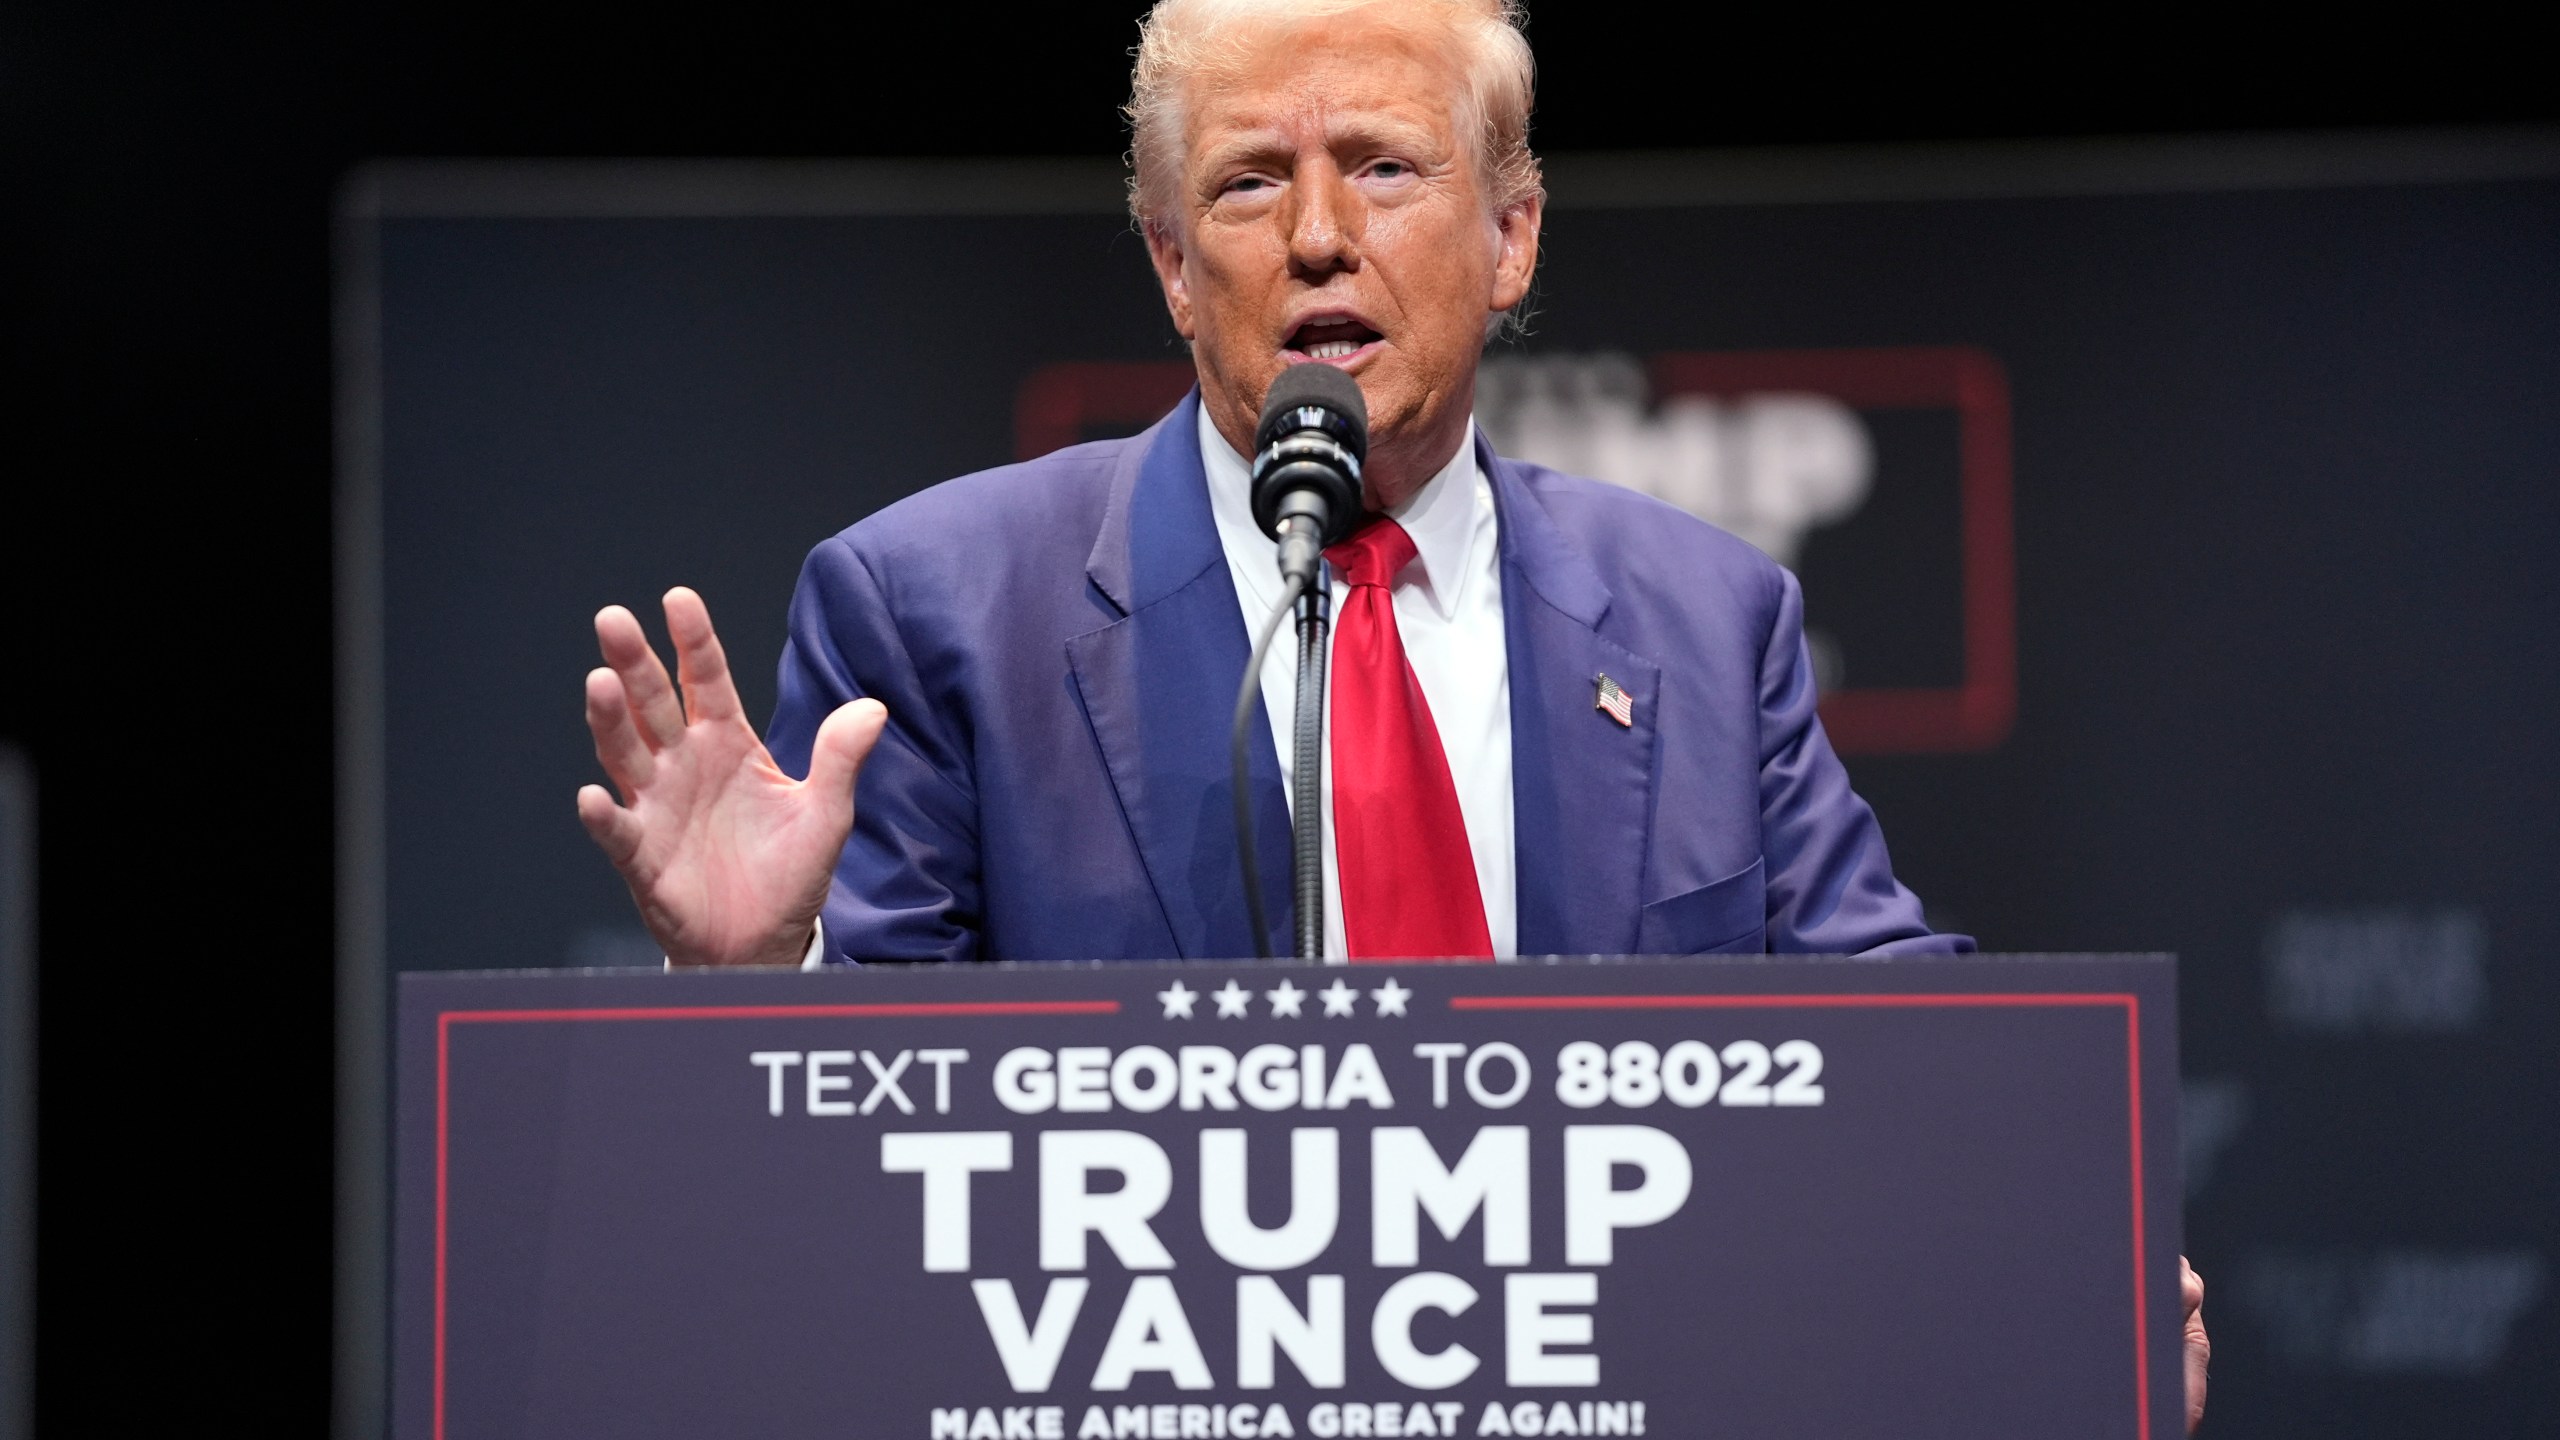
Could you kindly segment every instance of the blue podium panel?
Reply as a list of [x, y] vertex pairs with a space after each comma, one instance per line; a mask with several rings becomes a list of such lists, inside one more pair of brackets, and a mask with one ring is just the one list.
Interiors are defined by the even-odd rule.
[[412, 974], [401, 977], [395, 1408], [401, 1437], [1011, 1437], [1522, 1436], [2144, 1437], [2179, 1433], [2174, 962], [2162, 956], [1920, 960], [1624, 960], [1339, 967], [1231, 964], [888, 968], [825, 974]]

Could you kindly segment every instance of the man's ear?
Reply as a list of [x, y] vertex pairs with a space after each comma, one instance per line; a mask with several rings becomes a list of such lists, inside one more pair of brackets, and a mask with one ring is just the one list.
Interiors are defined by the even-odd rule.
[[1536, 267], [1543, 210], [1543, 191], [1538, 191], [1495, 218], [1499, 245], [1490, 310], [1505, 313], [1518, 305], [1527, 297]]
[[1151, 219], [1143, 223], [1142, 230], [1153, 266], [1158, 276], [1172, 322], [1180, 336], [1187, 342], [1195, 338], [1191, 302], [1184, 273], [1184, 251], [1179, 231], [1169, 220]]

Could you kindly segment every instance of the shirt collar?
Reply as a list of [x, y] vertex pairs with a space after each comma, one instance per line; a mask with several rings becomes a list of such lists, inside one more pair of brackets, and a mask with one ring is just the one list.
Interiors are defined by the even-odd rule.
[[[1451, 459], [1408, 502], [1389, 513], [1414, 540], [1424, 589], [1434, 609], [1446, 620], [1456, 615], [1477, 546], [1489, 538], [1492, 499], [1476, 462], [1474, 425]], [[1232, 559], [1250, 556], [1253, 562], [1236, 565], [1256, 598], [1266, 605], [1278, 602], [1281, 583], [1270, 552], [1272, 544], [1252, 518], [1249, 462], [1226, 442], [1202, 405], [1197, 420], [1203, 464], [1221, 544]]]

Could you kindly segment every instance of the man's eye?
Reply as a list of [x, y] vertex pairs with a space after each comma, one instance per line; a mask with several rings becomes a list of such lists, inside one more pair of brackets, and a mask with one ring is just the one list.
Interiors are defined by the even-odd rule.
[[1411, 173], [1411, 168], [1402, 162], [1392, 161], [1380, 161], [1372, 166], [1371, 173], [1382, 178], [1395, 179]]
[[1227, 188], [1230, 193], [1256, 191], [1266, 187], [1268, 182], [1261, 177], [1241, 177], [1230, 182]]

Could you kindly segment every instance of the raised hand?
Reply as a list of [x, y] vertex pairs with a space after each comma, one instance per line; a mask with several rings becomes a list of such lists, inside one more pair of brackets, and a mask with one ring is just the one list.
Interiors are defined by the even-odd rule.
[[802, 957], [851, 826], [855, 777], [887, 723], [885, 707], [869, 699], [850, 702], [829, 715], [816, 735], [808, 779], [796, 782], [778, 767], [746, 717], [701, 597], [681, 586], [662, 599], [682, 684], [682, 700], [634, 615], [619, 605], [599, 611], [594, 624], [605, 664], [586, 676], [586, 714], [599, 759], [621, 793], [621, 804], [600, 785], [582, 787], [576, 799], [580, 820], [626, 881], [648, 929], [676, 965], [795, 965]]
[[2202, 1420], [2205, 1409], [2211, 1346], [2201, 1314], [2205, 1284], [2182, 1255], [2181, 1272], [2184, 1364], [2187, 1432], [2192, 1435]]

